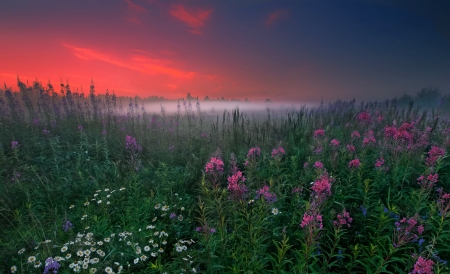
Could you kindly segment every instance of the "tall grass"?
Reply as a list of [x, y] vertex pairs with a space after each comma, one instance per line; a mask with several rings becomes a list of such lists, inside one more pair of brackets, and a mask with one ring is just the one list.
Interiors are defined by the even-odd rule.
[[147, 113], [143, 104], [135, 98], [123, 103], [114, 95], [96, 96], [93, 83], [87, 97], [62, 84], [58, 94], [50, 83], [46, 88], [37, 83], [29, 87], [19, 81], [20, 92], [2, 91], [0, 99], [0, 251], [0, 272], [69, 272], [218, 273], [449, 273], [450, 209], [450, 180], [448, 151], [450, 144], [450, 124], [435, 110], [430, 115], [411, 104], [406, 108], [398, 108], [395, 100], [378, 103], [339, 102], [312, 109], [268, 110], [258, 113], [245, 112], [236, 108], [219, 114], [210, 114], [202, 110], [200, 102], [180, 101], [176, 113], [167, 113], [162, 106], [160, 113]]

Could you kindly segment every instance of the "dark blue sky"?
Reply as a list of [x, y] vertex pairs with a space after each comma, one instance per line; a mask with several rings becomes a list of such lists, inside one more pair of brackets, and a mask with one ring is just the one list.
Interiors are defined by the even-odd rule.
[[155, 95], [171, 98], [183, 97], [188, 93], [201, 98], [205, 96], [261, 100], [268, 98], [277, 101], [330, 101], [338, 99], [382, 100], [407, 93], [414, 95], [423, 87], [436, 87], [450, 94], [450, 1], [394, 1], [325, 1], [319, 0], [301, 1], [216, 1], [108, 0], [86, 1], [52, 0], [0, 1], [0, 35], [4, 42], [0, 44], [0, 80], [16, 89], [16, 76], [31, 82], [37, 78], [45, 83], [50, 79], [54, 85], [67, 80], [75, 88], [87, 87], [93, 78], [99, 94], [108, 88], [121, 95], [137, 95], [144, 97]]

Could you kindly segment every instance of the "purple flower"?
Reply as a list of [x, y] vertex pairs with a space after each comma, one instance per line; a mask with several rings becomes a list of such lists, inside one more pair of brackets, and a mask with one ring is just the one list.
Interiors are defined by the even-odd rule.
[[362, 206], [360, 206], [360, 208], [364, 216], [365, 217], [367, 213], [367, 208], [366, 208]]
[[11, 141], [11, 142], [12, 149], [16, 149], [14, 148], [18, 147], [19, 143], [16, 141]]
[[78, 128], [78, 130], [82, 131], [83, 130], [83, 126], [81, 125], [79, 125]]
[[215, 228], [211, 228], [210, 231], [211, 234], [214, 234], [216, 232]]
[[45, 264], [45, 268], [43, 273], [46, 274], [50, 273], [50, 271], [53, 271], [54, 274], [56, 274], [58, 270], [61, 265], [55, 260], [51, 257], [50, 257], [46, 259]]
[[65, 232], [66, 232], [73, 227], [73, 224], [69, 221], [71, 220], [67, 220], [63, 223], [62, 227], [64, 231]]
[[171, 213], [170, 215], [170, 219], [173, 219], [177, 217], [178, 216], [174, 213]]

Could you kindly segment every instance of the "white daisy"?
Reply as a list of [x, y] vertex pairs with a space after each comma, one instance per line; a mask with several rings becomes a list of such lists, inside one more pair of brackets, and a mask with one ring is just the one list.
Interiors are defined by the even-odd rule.
[[34, 263], [36, 261], [36, 257], [34, 256], [30, 256], [28, 259], [28, 263]]

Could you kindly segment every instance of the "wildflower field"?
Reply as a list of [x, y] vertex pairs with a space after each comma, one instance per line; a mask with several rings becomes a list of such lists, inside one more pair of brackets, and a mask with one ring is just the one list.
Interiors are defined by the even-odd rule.
[[341, 102], [310, 109], [267, 110], [260, 113], [247, 113], [235, 108], [216, 115], [203, 111], [200, 102], [180, 101], [175, 112], [148, 113], [139, 101], [119, 102], [114, 95], [97, 96], [92, 85], [88, 96], [70, 91], [69, 85], [61, 85], [60, 92], [37, 83], [29, 87], [19, 81], [20, 93], [2, 90], [0, 96], [0, 273], [332, 273], [450, 273], [447, 261], [450, 257], [450, 122], [439, 117], [439, 110], [427, 112], [411, 104], [405, 108], [397, 106], [395, 100], [376, 103]]

